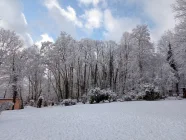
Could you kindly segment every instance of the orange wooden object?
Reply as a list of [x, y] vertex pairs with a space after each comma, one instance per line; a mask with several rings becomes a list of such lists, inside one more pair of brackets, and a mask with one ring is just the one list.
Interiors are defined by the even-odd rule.
[[[16, 99], [16, 101], [14, 109], [17, 110], [21, 108], [21, 100], [20, 99]], [[0, 99], [0, 103], [9, 102], [13, 102], [13, 99], [11, 98], [5, 99], [7, 98], [3, 99]], [[11, 107], [10, 110], [12, 109]]]

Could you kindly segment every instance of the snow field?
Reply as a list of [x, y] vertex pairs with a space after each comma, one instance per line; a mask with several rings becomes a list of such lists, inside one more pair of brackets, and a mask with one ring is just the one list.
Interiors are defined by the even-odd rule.
[[175, 101], [155, 101], [151, 102], [143, 101], [115, 103], [77, 105], [73, 106], [66, 107], [62, 106], [43, 108], [40, 109], [29, 107], [23, 110], [13, 111], [7, 111], [3, 112], [0, 116], [0, 140], [70, 140], [182, 140], [186, 139], [186, 100], [179, 100]]

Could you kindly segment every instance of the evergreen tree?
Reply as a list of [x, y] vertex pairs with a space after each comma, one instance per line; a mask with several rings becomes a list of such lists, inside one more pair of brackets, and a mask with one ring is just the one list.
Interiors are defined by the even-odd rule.
[[174, 57], [172, 49], [170, 42], [168, 46], [169, 47], [167, 55], [167, 60], [171, 68], [174, 70], [175, 76], [177, 78], [176, 87], [176, 92], [179, 97], [179, 76], [178, 71], [175, 60], [174, 61]]

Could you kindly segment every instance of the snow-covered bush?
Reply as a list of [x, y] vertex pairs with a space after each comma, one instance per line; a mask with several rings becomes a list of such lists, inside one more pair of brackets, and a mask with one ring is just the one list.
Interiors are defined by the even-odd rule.
[[54, 101], [49, 100], [48, 103], [49, 106], [54, 106]]
[[121, 102], [125, 101], [121, 98], [117, 99], [117, 102]]
[[128, 94], [127, 95], [132, 99], [130, 100], [134, 100], [136, 98], [137, 94], [136, 92], [132, 90], [133, 91], [128, 92]]
[[180, 96], [177, 97], [178, 100], [182, 100], [183, 98]]
[[12, 102], [3, 102], [5, 103], [0, 103], [0, 113], [5, 110], [10, 110], [12, 108], [13, 104]]
[[71, 104], [71, 99], [64, 99], [61, 104], [66, 106], [70, 106]]
[[35, 106], [35, 101], [34, 100], [30, 100], [29, 105], [33, 107]]
[[75, 99], [64, 99], [61, 104], [62, 105], [68, 106], [75, 105], [77, 104], [77, 100]]
[[54, 102], [53, 103], [52, 101], [51, 106], [54, 106]]
[[110, 90], [106, 90], [105, 93], [106, 95], [110, 95], [109, 96], [110, 101], [114, 102], [117, 101], [117, 94], [114, 92]]
[[144, 84], [143, 87], [145, 94], [143, 98], [145, 100], [157, 100], [162, 98], [162, 97], [157, 87], [152, 84]]
[[38, 101], [40, 99], [44, 100], [44, 97], [43, 96], [39, 96]]
[[182, 100], [183, 98], [179, 96], [175, 97], [170, 97], [170, 96], [165, 99], [167, 100]]
[[99, 88], [93, 88], [95, 89], [91, 89], [88, 94], [89, 98], [89, 103], [91, 103], [91, 104], [95, 102], [98, 103], [102, 101], [103, 102], [107, 100], [110, 102], [112, 101], [116, 101], [117, 99], [117, 95], [113, 92], [110, 90], [102, 90]]
[[83, 95], [81, 100], [84, 105], [87, 101], [87, 96], [85, 94]]
[[140, 86], [139, 90], [135, 91], [133, 90], [129, 92], [125, 95], [124, 95], [121, 97], [123, 101], [129, 101], [144, 100], [153, 100], [162, 99], [162, 97], [157, 87], [152, 84], [144, 84]]
[[136, 93], [135, 100], [139, 100], [137, 101], [142, 100], [143, 100], [145, 95], [145, 93], [138, 93], [137, 95]]
[[41, 95], [38, 99], [37, 106], [39, 108], [41, 108], [42, 104], [42, 102], [44, 99], [43, 95], [42, 97]]
[[121, 99], [124, 101], [128, 101], [137, 100], [138, 96], [137, 92], [133, 90], [131, 90], [131, 91], [127, 93], [127, 94], [122, 96]]
[[77, 100], [76, 99], [72, 99], [74, 100], [71, 100], [71, 105], [76, 105], [77, 104]]
[[125, 95], [122, 97], [123, 101], [132, 101], [132, 99], [130, 95]]
[[43, 106], [46, 107], [48, 106], [48, 103], [45, 99], [43, 102]]
[[89, 100], [89, 103], [92, 104], [96, 101], [96, 103], [99, 103], [100, 101], [99, 102], [100, 98], [101, 92], [100, 88], [96, 88], [89, 90], [88, 94], [89, 98], [88, 96]]

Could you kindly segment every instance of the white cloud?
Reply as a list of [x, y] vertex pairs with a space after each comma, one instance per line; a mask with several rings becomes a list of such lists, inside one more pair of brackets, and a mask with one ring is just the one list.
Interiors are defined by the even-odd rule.
[[96, 6], [100, 3], [103, 2], [101, 3], [105, 3], [105, 0], [77, 0], [81, 3], [79, 4], [83, 4], [87, 6], [90, 5]]
[[90, 9], [89, 11], [85, 11], [85, 15], [84, 13], [83, 17], [86, 21], [85, 26], [88, 30], [89, 29], [100, 28], [102, 24], [103, 20], [103, 16], [102, 12], [98, 9], [94, 8], [95, 9]]
[[118, 42], [120, 41], [122, 35], [125, 31], [129, 31], [128, 32], [132, 30], [135, 26], [141, 22], [140, 19], [135, 18], [123, 17], [119, 17], [117, 18], [113, 17], [113, 16], [110, 10], [108, 9], [104, 11], [104, 27], [106, 31], [104, 34], [105, 39], [110, 40], [114, 40]]
[[0, 27], [11, 30], [14, 30], [19, 36], [20, 34], [21, 39], [23, 39], [25, 43], [26, 46], [28, 46], [32, 45], [33, 42], [31, 37], [29, 33], [28, 32], [28, 24], [26, 20], [25, 16], [22, 12], [21, 2], [20, 4], [19, 1], [5, 0], [1, 0], [0, 5], [0, 16], [1, 20], [0, 21]]
[[[165, 30], [173, 28], [175, 25], [174, 16], [171, 9], [171, 5], [176, 0], [126, 0], [124, 4], [134, 4], [139, 7], [137, 9], [141, 8], [140, 13], [137, 13], [138, 16], [135, 17], [135, 12], [139, 12], [134, 10], [134, 15], [130, 17], [128, 16], [117, 16], [115, 12], [113, 15], [113, 10], [115, 10], [115, 7], [102, 7], [103, 2], [109, 4], [107, 0], [77, 0], [81, 5], [90, 6], [88, 10], [87, 7], [82, 7], [85, 13], [81, 16], [78, 16], [75, 10], [70, 6], [63, 8], [60, 6], [58, 0], [45, 0], [45, 5], [49, 11], [50, 16], [53, 18], [58, 26], [56, 30], [63, 31], [67, 32], [74, 37], [77, 37], [77, 28], [81, 30], [84, 33], [91, 34], [93, 29], [100, 29], [104, 27], [105, 31], [99, 33], [104, 35], [104, 38], [108, 40], [108, 39], [112, 40], [119, 41], [124, 31], [130, 31], [134, 28], [139, 24], [143, 24], [152, 21], [153, 25], [149, 26], [151, 27], [150, 32], [151, 30], [151, 37], [153, 41], [157, 41]], [[117, 4], [123, 4], [123, 0], [116, 0], [120, 3]], [[143, 21], [143, 19], [146, 20], [147, 21]], [[115, 2], [114, 6], [117, 3]]]
[[51, 37], [46, 33], [44, 34], [42, 34], [41, 37], [42, 39], [36, 42], [35, 44], [41, 48], [42, 44], [42, 42], [48, 42], [46, 41], [53, 42], [54, 42], [53, 38]]
[[[106, 34], [105, 32], [105, 37], [111, 39], [118, 40], [119, 36], [118, 33], [121, 34], [121, 32], [126, 31], [132, 27], [132, 28], [135, 27], [136, 24], [135, 23], [139, 24], [142, 23], [143, 24], [147, 22], [142, 20], [141, 16], [142, 17], [148, 21], [151, 20], [153, 24], [153, 25], [150, 30], [151, 32], [151, 40], [157, 42], [161, 36], [166, 30], [173, 29], [175, 26], [176, 22], [174, 18], [174, 13], [173, 13], [171, 5], [176, 1], [174, 0], [127, 0], [125, 1], [121, 0], [118, 0], [114, 1], [110, 1], [110, 3], [113, 3], [118, 5], [123, 4], [135, 5], [136, 7], [141, 8], [140, 13], [137, 14], [140, 15], [138, 18], [130, 17], [123, 17], [117, 18], [113, 17], [111, 11], [110, 12], [110, 16], [108, 11], [104, 13], [107, 18], [107, 25], [105, 26], [107, 30]], [[115, 35], [113, 37], [113, 33], [117, 34]], [[141, 22], [139, 20], [141, 17]], [[121, 30], [118, 29], [120, 28]]]
[[164, 32], [166, 30], [171, 29], [175, 27], [175, 23], [174, 14], [171, 8], [171, 4], [173, 4], [175, 0], [152, 0], [150, 1], [146, 0], [144, 4], [144, 9], [149, 17], [154, 21], [156, 26], [155, 28], [151, 30], [152, 35], [152, 39], [155, 41], [157, 41], [161, 36]]
[[25, 25], [29, 25], [28, 24], [25, 16], [22, 12], [21, 15]]
[[28, 44], [32, 45], [34, 41], [33, 40], [30, 34], [28, 33], [26, 33], [27, 39], [27, 44]]
[[165, 30], [171, 29], [175, 27], [175, 22], [176, 24], [174, 17], [174, 13], [173, 13], [171, 5], [176, 1], [174, 0], [128, 0], [129, 3], [134, 3], [132, 4], [140, 5], [141, 3], [142, 7], [144, 16], [150, 19], [154, 22], [155, 28], [154, 26], [151, 30], [151, 37], [153, 41], [158, 41], [158, 40], [161, 36]]
[[75, 10], [70, 6], [67, 7], [67, 10], [64, 9], [60, 7], [59, 2], [56, 0], [45, 0], [45, 5], [48, 9], [49, 10], [51, 11], [58, 10], [58, 12], [59, 12], [61, 16], [74, 23], [76, 26], [81, 27], [82, 27], [82, 24], [80, 20], [77, 19], [79, 18], [77, 18]]
[[48, 14], [51, 21], [49, 21], [52, 26], [56, 26], [54, 28], [58, 34], [61, 31], [63, 31], [71, 35], [72, 37], [77, 38], [78, 38], [77, 32], [77, 28], [78, 28], [82, 29], [83, 25], [82, 23], [77, 16], [75, 10], [70, 6], [69, 6], [65, 9], [62, 8], [59, 3], [58, 0], [46, 0], [44, 1], [44, 5], [48, 10]]
[[45, 5], [48, 9], [51, 16], [56, 22], [60, 29], [60, 30], [64, 31], [68, 33], [74, 37], [76, 37], [76, 27], [80, 28], [85, 34], [90, 35], [94, 29], [99, 29], [103, 27], [105, 30], [105, 32], [100, 32], [100, 34], [103, 34], [105, 39], [111, 39], [117, 41], [119, 41], [124, 31], [128, 31], [135, 27], [136, 25], [140, 23], [140, 20], [136, 18], [130, 18], [126, 17], [122, 18], [118, 17], [117, 18], [113, 17], [111, 10], [107, 9], [108, 10], [103, 10], [106, 8], [100, 7], [102, 6], [98, 4], [105, 2], [105, 0], [79, 0], [80, 3], [87, 5], [91, 5], [96, 6], [90, 9], [84, 10], [84, 14], [80, 16], [82, 20], [78, 19], [78, 18], [75, 11], [72, 7], [68, 6], [66, 10], [62, 8], [57, 0], [45, 0]]

